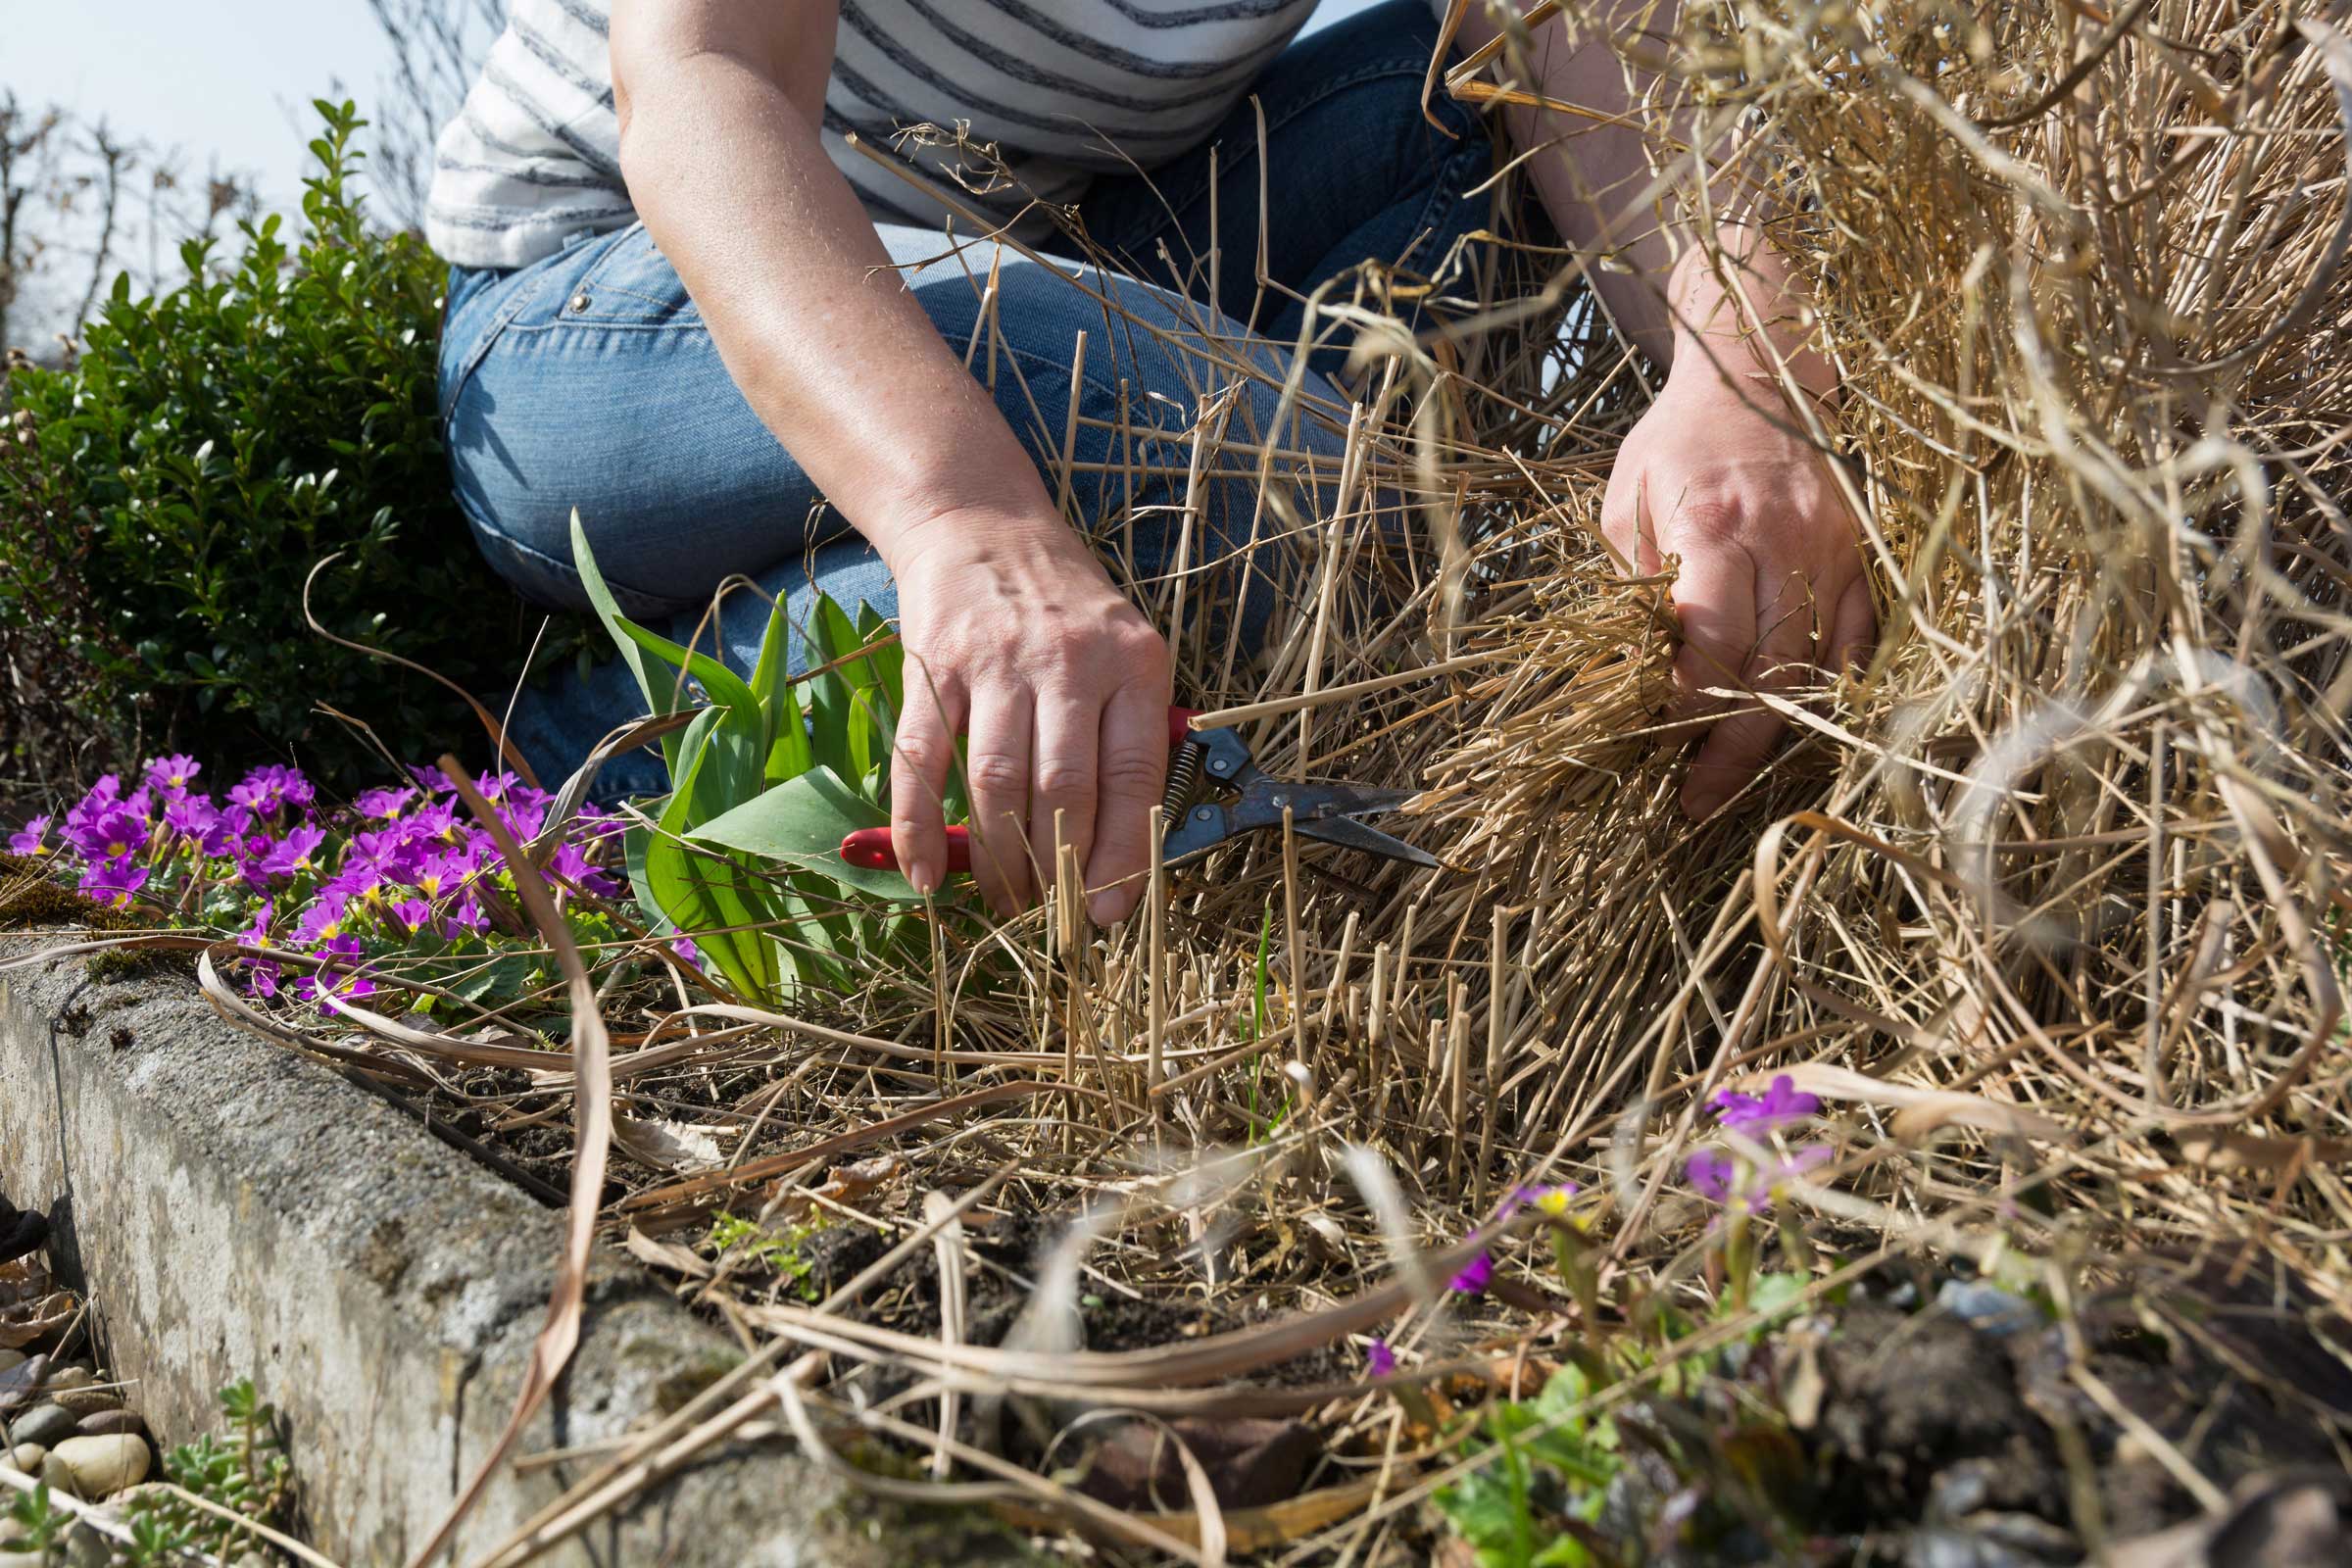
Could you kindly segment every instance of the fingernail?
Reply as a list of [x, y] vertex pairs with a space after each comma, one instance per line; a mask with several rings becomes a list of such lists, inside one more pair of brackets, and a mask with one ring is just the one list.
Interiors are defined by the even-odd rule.
[[916, 893], [928, 896], [935, 892], [939, 885], [939, 874], [932, 862], [922, 858], [917, 858], [908, 865], [907, 880]]
[[1097, 927], [1106, 927], [1116, 923], [1122, 916], [1117, 898], [1106, 892], [1095, 895], [1087, 904], [1087, 911], [1090, 919]]

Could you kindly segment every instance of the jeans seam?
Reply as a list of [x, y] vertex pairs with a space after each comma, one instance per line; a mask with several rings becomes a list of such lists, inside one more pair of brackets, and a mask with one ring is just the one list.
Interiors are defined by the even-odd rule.
[[[1339, 93], [1380, 78], [1401, 74], [1425, 80], [1429, 62], [1425, 56], [1416, 58], [1398, 57], [1366, 64], [1320, 83], [1314, 92], [1294, 104], [1281, 118], [1268, 120], [1265, 135], [1269, 143], [1277, 131]], [[1147, 237], [1159, 236], [1178, 221], [1183, 212], [1205, 195], [1211, 180], [1204, 171], [1182, 198], [1166, 200], [1163, 219], [1152, 226]], [[1477, 117], [1468, 116], [1473, 126]], [[1439, 101], [1452, 103], [1450, 97]]]
[[[523, 541], [506, 529], [482, 517], [461, 494], [458, 504], [475, 529], [494, 538], [504, 547], [562, 576], [584, 594], [584, 578], [574, 564], [555, 557]], [[607, 574], [607, 582], [643, 603], [663, 607], [644, 613], [651, 615], [666, 615], [675, 612], [683, 604], [631, 586]]]
[[[1433, 217], [1442, 201], [1451, 207], [1465, 198], [1450, 177], [1441, 177], [1435, 181], [1417, 221], [1414, 234], [1416, 240], [1432, 232], [1437, 226]], [[1465, 146], [1445, 159], [1439, 167], [1449, 174], [1456, 164], [1466, 163], [1474, 149]], [[1443, 257], [1424, 258], [1425, 265], [1420, 270], [1426, 271], [1434, 268]]]
[[501, 303], [482, 329], [465, 351], [458, 371], [449, 381], [441, 403], [438, 424], [444, 444], [448, 442], [449, 426], [465, 388], [488, 355], [494, 343], [525, 308], [542, 293], [548, 278], [544, 275], [514, 289], [513, 298]]

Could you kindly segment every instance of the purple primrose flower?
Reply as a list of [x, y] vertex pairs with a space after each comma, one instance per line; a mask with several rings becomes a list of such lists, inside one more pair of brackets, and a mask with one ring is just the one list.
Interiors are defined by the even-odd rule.
[[377, 788], [365, 791], [354, 801], [354, 808], [362, 818], [372, 821], [388, 821], [400, 818], [418, 793], [415, 788]]
[[96, 820], [99, 815], [122, 805], [120, 776], [110, 773], [100, 776], [80, 800], [66, 812], [65, 823], [69, 830], [84, 826]]
[[1775, 1160], [1769, 1169], [1757, 1170], [1720, 1151], [1699, 1151], [1690, 1156], [1685, 1171], [1691, 1186], [1702, 1198], [1726, 1206], [1758, 1212], [1768, 1207], [1778, 1187], [1832, 1157], [1832, 1152], [1827, 1146], [1813, 1145], [1796, 1149], [1788, 1157]]
[[1796, 1090], [1788, 1074], [1777, 1075], [1763, 1096], [1755, 1097], [1728, 1090], [1718, 1092], [1711, 1101], [1721, 1124], [1755, 1139], [1785, 1125], [1819, 1114], [1822, 1102], [1817, 1096]]
[[1368, 1376], [1374, 1380], [1381, 1380], [1394, 1376], [1397, 1368], [1396, 1358], [1392, 1348], [1383, 1338], [1374, 1338], [1367, 1347], [1366, 1359]]
[[103, 905], [122, 907], [145, 883], [150, 875], [148, 869], [125, 858], [102, 860], [91, 865], [83, 872], [78, 885], [82, 893]]
[[1482, 1250], [1452, 1276], [1448, 1284], [1448, 1289], [1455, 1293], [1475, 1297], [1483, 1294], [1492, 1283], [1494, 1267], [1491, 1253]]
[[[341, 998], [354, 999], [373, 994], [375, 986], [365, 974], [321, 969], [295, 982], [292, 989], [301, 1001], [318, 1002], [322, 992]], [[338, 935], [319, 943], [316, 951], [318, 956], [353, 961], [363, 956], [364, 948], [357, 937]]]
[[327, 838], [322, 830], [308, 825], [299, 825], [292, 828], [261, 860], [260, 869], [264, 874], [273, 876], [291, 876], [319, 869], [316, 855]]
[[549, 869], [556, 877], [587, 894], [602, 898], [614, 898], [623, 889], [620, 881], [608, 872], [590, 864], [581, 850], [574, 844], [566, 842], [559, 846], [549, 864]]
[[220, 822], [221, 814], [209, 796], [183, 791], [167, 796], [163, 816], [164, 825], [188, 839], [201, 843]]
[[175, 755], [149, 760], [144, 771], [145, 782], [169, 798], [186, 793], [197, 774], [201, 772], [201, 765], [194, 758], [183, 755]]
[[303, 912], [296, 924], [294, 936], [298, 942], [328, 947], [343, 939], [348, 905], [344, 895], [323, 890]]
[[44, 840], [54, 820], [50, 815], [40, 815], [30, 819], [8, 839], [7, 847], [11, 854], [28, 857], [39, 857], [50, 853]]
[[70, 824], [65, 836], [85, 860], [92, 862], [127, 858], [147, 844], [150, 836], [149, 825], [143, 816], [134, 812], [125, 805], [108, 805], [78, 824]]

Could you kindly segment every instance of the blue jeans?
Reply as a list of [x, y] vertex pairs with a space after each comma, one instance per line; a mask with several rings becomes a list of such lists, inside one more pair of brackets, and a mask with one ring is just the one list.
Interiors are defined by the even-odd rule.
[[[1195, 419], [1204, 396], [1240, 381], [1230, 430], [1308, 455], [1277, 475], [1310, 518], [1328, 502], [1343, 432], [1280, 398], [1304, 315], [1298, 296], [1370, 258], [1428, 271], [1487, 217], [1487, 197], [1463, 194], [1488, 176], [1493, 153], [1480, 122], [1439, 92], [1431, 101], [1451, 138], [1428, 125], [1419, 99], [1436, 33], [1427, 0], [1391, 0], [1292, 44], [1252, 85], [1265, 119], [1266, 270], [1283, 288], [1258, 288], [1259, 123], [1248, 101], [1200, 148], [1142, 174], [1100, 179], [1078, 209], [1090, 240], [1119, 270], [1026, 259], [981, 242], [953, 255], [940, 233], [885, 224], [877, 231], [924, 312], [993, 389], [1001, 412], [1057, 487], [1076, 335], [1088, 335], [1070, 487], [1077, 516], [1099, 522], [1132, 511], [1134, 555], [1113, 567], [1136, 581], [1172, 569]], [[570, 558], [569, 520], [574, 508], [623, 612], [687, 643], [724, 578], [749, 577], [805, 626], [813, 591], [895, 617], [896, 592], [877, 556], [832, 513], [732, 382], [693, 301], [641, 224], [585, 239], [523, 270], [452, 271], [441, 351], [439, 399], [458, 499], [489, 563], [529, 601], [560, 611], [588, 608]], [[608, 730], [647, 710], [625, 665], [613, 660], [522, 693], [510, 733], [551, 789]], [[1246, 555], [1259, 507], [1251, 479], [1206, 480], [1188, 561]], [[764, 601], [735, 592], [698, 642], [748, 672], [767, 614]], [[607, 800], [666, 788], [660, 756], [643, 749], [610, 760], [594, 793]], [[1246, 637], [1272, 608], [1262, 576], [1242, 609]], [[1348, 343], [1346, 335], [1311, 350], [1311, 369], [1336, 370]], [[980, 285], [1000, 262], [994, 329], [983, 328]], [[1212, 174], [1221, 268], [1208, 275]], [[1329, 406], [1330, 384], [1309, 374], [1302, 387]]]

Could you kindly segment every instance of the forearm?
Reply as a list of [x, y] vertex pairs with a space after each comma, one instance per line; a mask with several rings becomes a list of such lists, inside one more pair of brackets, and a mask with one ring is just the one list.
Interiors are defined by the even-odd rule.
[[[1547, 214], [1567, 244], [1593, 259], [1591, 281], [1622, 331], [1661, 366], [1681, 363], [1694, 355], [1732, 376], [1770, 367], [1784, 355], [1800, 383], [1819, 393], [1835, 384], [1831, 367], [1806, 345], [1801, 319], [1804, 296], [1735, 189], [1721, 189], [1714, 247], [1698, 244], [1686, 220], [1654, 195], [1648, 135], [1635, 99], [1646, 83], [1638, 69], [1629, 82], [1627, 65], [1607, 40], [1641, 29], [1654, 51], [1662, 50], [1676, 22], [1677, 0], [1597, 0], [1580, 12], [1581, 30], [1574, 39], [1558, 18], [1534, 28], [1525, 59], [1507, 50], [1493, 73], [1540, 98], [1583, 109], [1585, 115], [1517, 104], [1503, 110], [1511, 137]], [[1473, 0], [1459, 38], [1465, 50], [1481, 47], [1500, 33], [1489, 0]], [[1686, 141], [1699, 133], [1694, 115], [1674, 123]], [[1759, 325], [1771, 346], [1753, 340]]]
[[904, 287], [855, 195], [817, 141], [823, 71], [784, 70], [678, 35], [626, 39], [615, 30], [616, 76], [624, 84], [621, 167], [640, 216], [688, 287], [734, 380], [760, 418], [842, 514], [892, 562], [931, 521], [960, 515], [1052, 517], [1041, 479], [1003, 417]]

